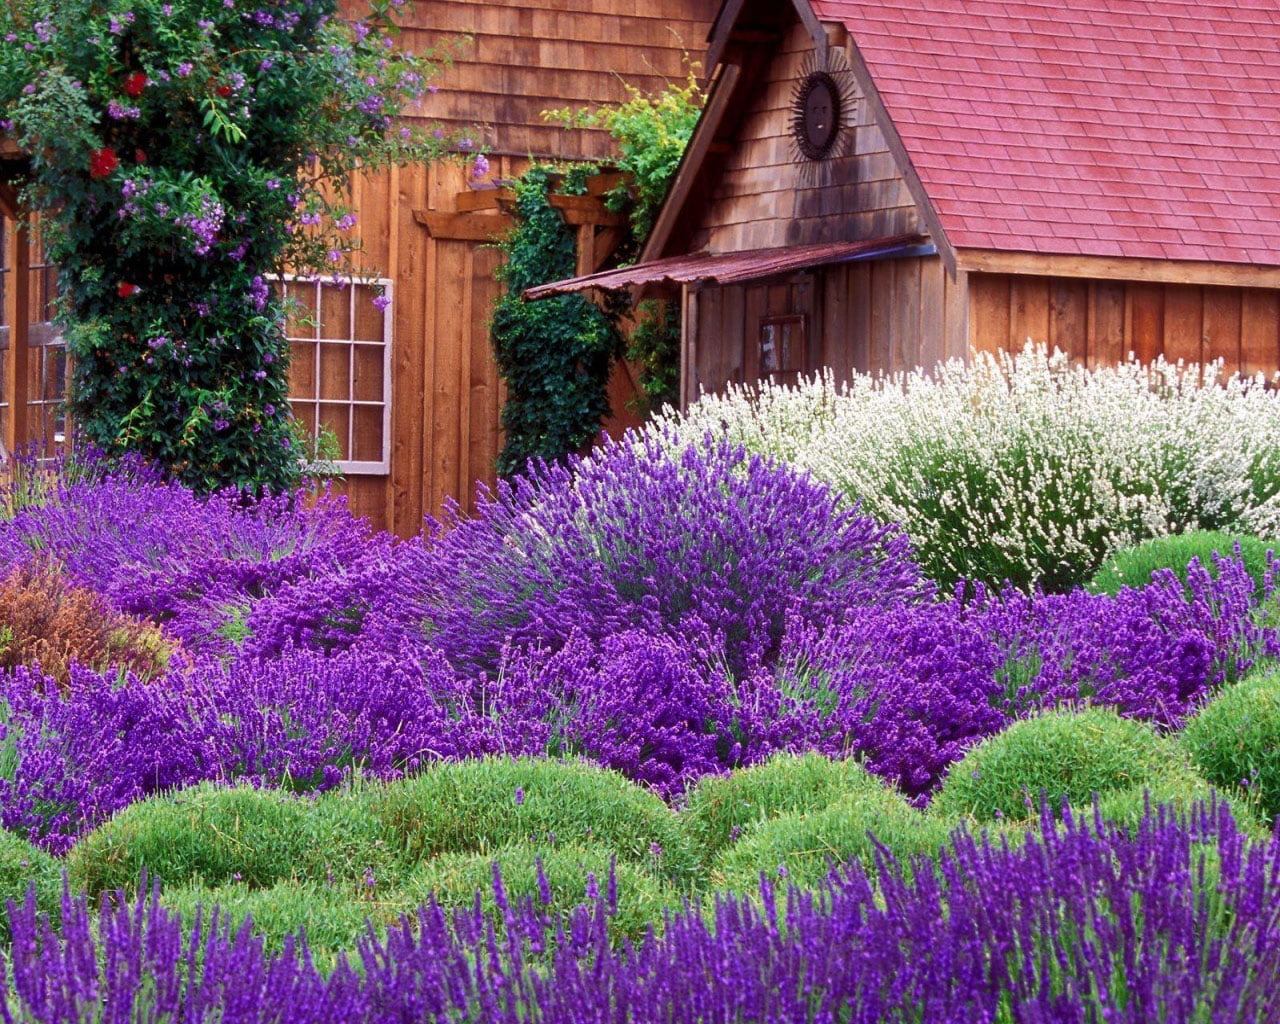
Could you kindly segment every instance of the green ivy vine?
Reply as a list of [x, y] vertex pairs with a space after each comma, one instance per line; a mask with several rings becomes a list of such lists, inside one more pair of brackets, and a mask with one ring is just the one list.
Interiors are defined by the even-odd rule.
[[[505, 477], [521, 473], [533, 458], [552, 462], [583, 448], [598, 434], [602, 419], [609, 414], [607, 383], [612, 361], [621, 344], [614, 319], [579, 294], [563, 295], [530, 302], [521, 297], [525, 289], [544, 282], [574, 276], [576, 264], [575, 236], [548, 199], [558, 175], [549, 167], [534, 166], [514, 186], [517, 227], [499, 246], [507, 259], [497, 273], [507, 292], [497, 303], [490, 326], [498, 367], [507, 385], [507, 398], [501, 417], [507, 441], [498, 459], [498, 472]], [[584, 173], [570, 174], [559, 186], [563, 194], [583, 194]]]
[[[490, 325], [497, 363], [509, 391], [502, 419], [507, 441], [498, 461], [498, 472], [505, 477], [520, 473], [531, 458], [554, 460], [581, 449], [597, 435], [609, 408], [606, 389], [612, 362], [619, 355], [640, 364], [640, 402], [646, 411], [677, 401], [680, 319], [677, 304], [649, 299], [632, 311], [621, 301], [602, 309], [576, 294], [527, 302], [519, 296], [528, 287], [573, 276], [576, 268], [576, 237], [548, 200], [550, 190], [580, 195], [595, 165], [581, 165], [566, 173], [535, 166], [515, 184], [517, 227], [500, 245], [507, 261], [498, 273], [508, 292], [497, 305]], [[602, 127], [612, 135], [619, 153], [614, 165], [624, 175], [621, 184], [604, 196], [609, 210], [627, 215], [631, 234], [617, 250], [624, 261], [635, 258], [667, 191], [705, 99], [691, 65], [687, 78], [650, 97], [631, 87], [626, 102], [591, 110], [544, 111], [544, 118], [575, 128]], [[625, 339], [619, 327], [629, 313], [633, 326]]]

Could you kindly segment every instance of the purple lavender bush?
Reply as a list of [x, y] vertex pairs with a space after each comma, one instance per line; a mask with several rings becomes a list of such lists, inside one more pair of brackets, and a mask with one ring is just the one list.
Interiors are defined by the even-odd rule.
[[11, 519], [0, 521], [0, 565], [25, 564], [38, 557], [59, 563], [73, 583], [95, 590], [120, 611], [152, 618], [193, 650], [231, 650], [223, 626], [250, 602], [293, 581], [332, 575], [348, 565], [371, 559], [378, 544], [365, 522], [351, 516], [342, 500], [322, 496], [310, 505], [300, 493], [250, 502], [236, 491], [200, 497], [176, 483], [162, 481], [139, 469], [119, 473], [102, 472], [50, 477], [41, 496], [18, 507]]
[[660, 437], [632, 438], [561, 466], [541, 466], [482, 501], [475, 519], [454, 513], [437, 529], [419, 567], [424, 632], [461, 669], [493, 673], [505, 647], [559, 649], [575, 632], [594, 642], [630, 629], [680, 639], [692, 635], [705, 645], [702, 658], [739, 676], [751, 666], [776, 660], [789, 615], [819, 624], [841, 618], [849, 607], [922, 601], [931, 591], [915, 567], [903, 532], [845, 508], [830, 489], [793, 469], [722, 442], [676, 449]]
[[1153, 809], [1134, 833], [1068, 815], [1059, 827], [1050, 818], [1016, 850], [958, 832], [933, 869], [908, 872], [885, 860], [875, 883], [857, 863], [836, 872], [818, 892], [792, 889], [780, 898], [764, 879], [757, 900], [726, 895], [673, 915], [638, 945], [610, 943], [608, 924], [617, 891], [601, 884], [568, 918], [548, 913], [539, 897], [510, 902], [498, 877], [493, 888], [500, 924], [478, 907], [449, 914], [430, 904], [382, 937], [372, 933], [326, 977], [313, 964], [303, 937], [268, 955], [247, 921], [233, 934], [216, 911], [186, 926], [160, 906], [158, 893], [103, 906], [95, 927], [85, 900], [64, 896], [61, 928], [39, 915], [34, 899], [11, 909], [13, 944], [0, 963], [0, 1016], [42, 1022], [153, 1019], [269, 1021], [281, 1024], [426, 1020], [478, 1023], [650, 1021], [755, 1024], [1014, 1021], [1072, 1023], [1267, 1024], [1280, 1014], [1280, 840], [1250, 844], [1221, 804], [1201, 806], [1182, 820]]
[[279, 660], [245, 660], [230, 665], [208, 656], [154, 684], [76, 669], [64, 688], [26, 666], [0, 677], [0, 699], [6, 712], [0, 730], [0, 824], [55, 853], [65, 852], [79, 834], [129, 804], [154, 793], [212, 779], [315, 792], [333, 788], [350, 772], [391, 779], [438, 760], [481, 756], [499, 751], [500, 739], [488, 721], [475, 714], [470, 686], [439, 658], [398, 659], [385, 653], [354, 650], [330, 656], [314, 651], [287, 651]]

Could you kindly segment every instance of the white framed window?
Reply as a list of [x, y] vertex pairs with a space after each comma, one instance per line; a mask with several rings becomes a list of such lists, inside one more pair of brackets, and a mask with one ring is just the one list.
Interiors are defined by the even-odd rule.
[[[388, 279], [363, 279], [341, 284], [330, 279], [287, 275], [275, 282], [289, 309], [285, 333], [290, 344], [289, 399], [293, 414], [312, 434], [331, 433], [339, 449], [335, 464], [344, 474], [384, 475], [390, 471], [391, 419], [392, 282]], [[388, 301], [374, 304], [380, 295]]]

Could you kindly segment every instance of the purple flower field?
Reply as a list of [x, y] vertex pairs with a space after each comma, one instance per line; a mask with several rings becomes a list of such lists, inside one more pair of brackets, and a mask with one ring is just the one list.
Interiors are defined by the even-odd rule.
[[[102, 910], [95, 928], [85, 902], [65, 896], [60, 931], [40, 919], [31, 903], [16, 909], [4, 983], [32, 1021], [139, 1020], [316, 1022], [469, 1021], [501, 1022], [748, 1021], [760, 1023], [905, 1021], [950, 1024], [1002, 1020], [1068, 1024], [1091, 1021], [1237, 1024], [1275, 1020], [1280, 1006], [1280, 844], [1249, 845], [1220, 804], [1181, 822], [1153, 813], [1132, 836], [1085, 819], [1056, 830], [1051, 821], [1017, 853], [958, 833], [933, 872], [918, 872], [909, 880], [889, 862], [874, 880], [856, 866], [833, 874], [821, 891], [777, 893], [763, 881], [759, 903], [729, 895], [671, 916], [639, 946], [612, 944], [605, 927], [612, 909], [609, 895], [591, 897], [565, 920], [549, 915], [534, 897], [511, 903], [494, 873], [502, 927], [479, 913], [427, 907], [382, 938], [371, 935], [326, 978], [312, 965], [304, 943], [267, 955], [247, 926], [234, 931], [216, 920], [186, 928], [151, 895]], [[6, 1000], [0, 1015], [14, 1021]]]
[[[1042, 711], [1094, 703], [1174, 733], [1207, 697], [1280, 652], [1280, 633], [1264, 611], [1274, 594], [1228, 557], [1111, 597], [1082, 591], [1049, 596], [963, 586], [943, 594], [917, 569], [902, 531], [864, 516], [808, 475], [713, 440], [680, 450], [656, 435], [609, 446], [568, 466], [540, 469], [408, 542], [373, 533], [336, 501], [200, 499], [143, 471], [84, 468], [10, 490], [0, 532], [0, 563], [56, 570], [123, 613], [158, 624], [171, 648], [167, 671], [152, 678], [80, 666], [60, 681], [27, 664], [0, 676], [0, 825], [59, 857], [123, 807], [208, 780], [321, 794], [360, 776], [393, 781], [440, 762], [500, 755], [582, 759], [618, 771], [678, 808], [693, 785], [790, 751], [856, 759], [920, 808], [974, 744]], [[1113, 1020], [1266, 1020], [1279, 959], [1273, 895], [1277, 847], [1246, 845], [1224, 807], [1187, 821], [1151, 817], [1136, 836], [1075, 824], [1015, 851], [990, 849], [961, 836], [930, 872], [835, 875], [826, 890], [787, 896], [786, 911], [730, 898], [676, 915], [636, 950], [608, 945], [601, 902], [554, 922], [532, 906], [509, 908], [506, 928], [486, 938], [480, 919], [423, 910], [419, 920], [350, 952], [363, 966], [317, 974], [301, 951], [263, 952], [251, 935], [217, 931], [200, 947], [153, 899], [103, 912], [99, 938], [70, 894], [61, 932], [18, 910], [5, 982], [38, 1021], [81, 1019], [66, 1000], [100, 1000], [122, 1021], [139, 978], [157, 1008], [182, 1005], [181, 1020], [205, 1020], [244, 996], [244, 1020], [1096, 1020], [1114, 1006]], [[1174, 878], [1195, 879], [1193, 850], [1216, 849], [1207, 866], [1223, 878], [1208, 906]], [[99, 989], [86, 976], [95, 946], [110, 967]], [[54, 949], [69, 980], [36, 981]], [[1244, 961], [1230, 951], [1247, 939], [1257, 947]]]

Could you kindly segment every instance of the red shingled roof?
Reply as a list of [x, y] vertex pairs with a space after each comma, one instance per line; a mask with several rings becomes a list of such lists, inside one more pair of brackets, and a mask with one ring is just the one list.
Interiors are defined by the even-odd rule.
[[1280, 265], [1280, 3], [1263, 0], [812, 0], [818, 17], [848, 27], [953, 247]]

